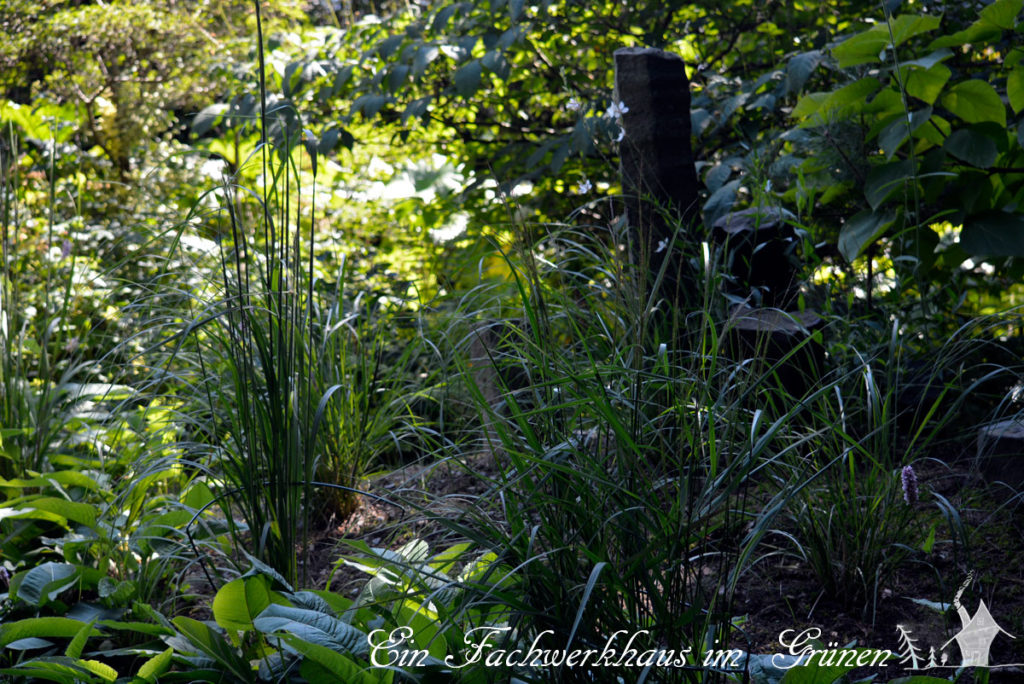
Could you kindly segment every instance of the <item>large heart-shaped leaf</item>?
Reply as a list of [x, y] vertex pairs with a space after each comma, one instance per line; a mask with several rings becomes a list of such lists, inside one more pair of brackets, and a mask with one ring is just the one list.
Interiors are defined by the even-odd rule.
[[872, 244], [882, 236], [895, 219], [895, 212], [891, 210], [883, 213], [875, 211], [863, 211], [849, 219], [842, 228], [839, 235], [838, 248], [840, 252], [848, 262], [852, 262], [858, 257]]
[[969, 217], [965, 220], [960, 239], [960, 245], [965, 251], [974, 256], [1006, 257], [1011, 256], [1024, 256], [1024, 216], [1000, 211], [987, 211]]
[[1006, 110], [1002, 100], [992, 85], [979, 79], [970, 79], [953, 85], [941, 99], [942, 106], [968, 123], [980, 123], [990, 121], [1005, 127], [1006, 123]]

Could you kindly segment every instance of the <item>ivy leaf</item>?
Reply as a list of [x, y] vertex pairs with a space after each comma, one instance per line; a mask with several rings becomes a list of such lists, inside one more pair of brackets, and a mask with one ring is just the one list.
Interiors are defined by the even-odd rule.
[[959, 245], [972, 256], [1007, 257], [1012, 256], [1018, 257], [1024, 256], [1024, 216], [995, 210], [978, 213], [965, 219]]
[[482, 66], [480, 60], [472, 60], [455, 72], [454, 80], [456, 91], [462, 96], [467, 98], [476, 92], [480, 85], [482, 70]]
[[958, 117], [969, 123], [978, 123], [991, 121], [1005, 127], [1006, 123], [1006, 111], [1002, 101], [993, 86], [983, 80], [971, 79], [955, 84], [941, 99], [942, 106]]
[[978, 168], [989, 168], [994, 164], [998, 155], [998, 149], [995, 142], [988, 136], [969, 128], [954, 131], [945, 141], [944, 148], [948, 153], [966, 163]]
[[882, 236], [895, 219], [895, 214], [892, 209], [883, 214], [876, 211], [863, 211], [850, 218], [843, 226], [840, 232], [838, 243], [838, 250], [848, 262], [852, 262], [858, 257], [872, 244]]

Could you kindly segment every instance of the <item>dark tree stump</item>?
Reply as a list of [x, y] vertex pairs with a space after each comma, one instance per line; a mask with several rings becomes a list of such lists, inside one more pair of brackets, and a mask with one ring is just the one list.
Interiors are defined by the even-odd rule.
[[795, 217], [785, 209], [764, 206], [727, 214], [716, 221], [713, 228], [714, 242], [726, 251], [729, 259], [725, 269], [734, 279], [730, 291], [742, 298], [755, 288], [761, 291], [761, 305], [786, 309], [795, 303], [799, 292], [798, 271], [799, 265], [795, 253], [798, 243], [796, 231], [786, 220]]
[[726, 330], [727, 348], [734, 359], [754, 358], [762, 360], [765, 371], [774, 366], [782, 387], [792, 396], [801, 397], [814, 387], [825, 366], [824, 346], [813, 339], [809, 339], [809, 335], [824, 326], [821, 318], [813, 311], [786, 313], [777, 309], [738, 307], [733, 313]]
[[628, 110], [622, 117], [624, 137], [620, 146], [621, 172], [636, 262], [649, 268], [651, 280], [665, 266], [663, 290], [671, 302], [682, 302], [686, 293], [681, 288], [685, 275], [685, 261], [679, 251], [667, 247], [681, 225], [684, 234], [698, 219], [698, 184], [691, 145], [690, 101], [689, 84], [683, 60], [676, 55], [652, 48], [626, 48], [615, 51], [615, 101], [624, 103]]
[[1024, 484], [1024, 423], [1013, 418], [981, 427], [979, 431], [977, 443], [977, 458], [979, 469], [991, 481], [1001, 481], [1019, 490]]

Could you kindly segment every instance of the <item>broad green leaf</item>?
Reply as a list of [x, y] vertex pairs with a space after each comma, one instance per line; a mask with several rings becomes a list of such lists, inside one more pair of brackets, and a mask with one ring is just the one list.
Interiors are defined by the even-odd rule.
[[937, 114], [933, 114], [928, 121], [928, 122], [915, 132], [916, 136], [937, 146], [942, 146], [952, 129], [950, 123], [942, 117]]
[[968, 123], [979, 123], [989, 121], [995, 122], [1005, 127], [1006, 123], [1006, 110], [1001, 99], [992, 85], [984, 81], [976, 79], [971, 79], [953, 85], [942, 97], [942, 106]]
[[116, 681], [118, 674], [116, 670], [107, 664], [94, 660], [88, 660], [76, 659], [75, 664], [99, 677], [104, 681], [108, 682], [112, 682]]
[[227, 103], [217, 103], [206, 107], [196, 114], [192, 120], [191, 129], [194, 135], [201, 136], [208, 132], [221, 117], [228, 111], [229, 107]]
[[[110, 668], [103, 665], [103, 675], [96, 671], [98, 663], [73, 659], [62, 656], [48, 656], [46, 657], [37, 657], [19, 664], [15, 667], [0, 670], [0, 674], [13, 676], [13, 681], [28, 682], [43, 680], [47, 680], [65, 684], [90, 684], [108, 682], [113, 682], [118, 674]], [[109, 672], [114, 672], [112, 677]]]
[[979, 168], [989, 168], [994, 164], [998, 156], [998, 150], [995, 142], [988, 136], [969, 128], [956, 130], [945, 141], [944, 148], [948, 153], [966, 163]]
[[308, 642], [316, 644], [345, 653], [351, 653], [357, 656], [365, 656], [369, 651], [369, 645], [364, 632], [332, 616], [307, 609], [271, 604], [253, 622], [256, 629], [266, 634], [289, 632]]
[[[871, 62], [879, 61], [882, 52], [890, 42], [890, 27], [885, 23], [879, 23], [866, 30], [847, 39], [832, 49], [833, 56], [839, 61], [839, 67], [845, 68]], [[925, 15], [901, 15], [892, 21], [892, 31], [896, 47], [916, 35], [933, 30], [939, 26], [941, 18]]]
[[70, 501], [54, 497], [46, 497], [31, 500], [30, 504], [33, 508], [57, 514], [66, 519], [86, 526], [92, 529], [96, 528], [96, 507], [89, 504]]
[[1007, 93], [1010, 104], [1016, 114], [1019, 114], [1024, 108], [1024, 63], [1020, 63], [1014, 68], [1010, 72], [1007, 78]]
[[[19, 640], [29, 638], [73, 638], [81, 629], [85, 623], [78, 620], [61, 617], [40, 617], [25, 619], [0, 625], [0, 648]], [[99, 630], [93, 629], [90, 636], [100, 636]]]
[[292, 591], [292, 587], [283, 576], [271, 567], [254, 556], [243, 550], [243, 553], [251, 566], [249, 570], [241, 576], [243, 579], [251, 577], [263, 575], [281, 585], [288, 591]]
[[70, 642], [65, 652], [65, 656], [76, 659], [80, 657], [86, 642], [93, 631], [94, 621], [82, 625], [83, 626]]
[[852, 262], [863, 253], [872, 244], [882, 236], [895, 219], [895, 212], [891, 210], [884, 213], [873, 211], [864, 211], [859, 213], [846, 221], [840, 231], [838, 246], [840, 252], [848, 262]]
[[366, 94], [358, 98], [353, 102], [352, 109], [353, 114], [360, 110], [365, 118], [370, 119], [377, 115], [380, 111], [390, 100], [389, 96], [377, 94]]
[[1024, 256], [1024, 216], [1000, 211], [987, 211], [965, 218], [959, 245], [968, 253], [973, 256], [1004, 257], [1012, 256], [1017, 257]]
[[932, 41], [929, 45], [929, 49], [937, 49], [968, 44], [983, 44], [999, 38], [1002, 33], [1002, 29], [984, 19], [979, 19], [965, 29], [951, 35], [941, 36]]
[[524, 0], [509, 0], [508, 7], [509, 12], [512, 23], [517, 23], [523, 14]]
[[722, 216], [723, 216], [731, 210], [735, 201], [736, 192], [742, 182], [739, 179], [728, 182], [712, 194], [704, 206], [704, 216], [705, 224], [710, 226]]
[[412, 628], [412, 638], [417, 649], [427, 650], [431, 656], [442, 660], [448, 652], [448, 645], [440, 629], [441, 624], [437, 615], [427, 611], [424, 607], [412, 601], [404, 601], [399, 609], [398, 614], [399, 623]]
[[160, 676], [166, 672], [169, 668], [172, 660], [173, 652], [173, 648], [169, 648], [164, 651], [151, 658], [141, 665], [137, 673], [138, 677], [148, 682], [156, 682]]
[[30, 570], [26, 573], [18, 586], [17, 597], [33, 606], [40, 606], [48, 601], [52, 601], [58, 595], [75, 584], [79, 578], [78, 566], [64, 563], [47, 562]]
[[222, 586], [214, 597], [212, 609], [217, 624], [229, 630], [247, 631], [253, 629], [253, 619], [265, 610], [271, 602], [266, 580], [262, 575], [246, 578], [238, 578]]
[[933, 104], [951, 76], [951, 70], [943, 64], [939, 63], [928, 69], [910, 69], [903, 80], [907, 94], [925, 102], [929, 105]]
[[786, 71], [786, 94], [793, 94], [801, 91], [811, 74], [817, 69], [823, 58], [822, 52], [818, 49], [796, 55], [788, 60]]
[[[306, 641], [293, 634], [284, 634], [279, 636], [290, 647], [307, 658], [315, 662], [334, 675], [338, 675], [342, 681], [352, 684], [379, 684], [380, 680], [369, 671], [367, 667], [362, 666], [350, 657], [326, 647]], [[382, 653], [379, 658], [384, 658], [387, 653]]]
[[233, 647], [218, 633], [205, 624], [196, 620], [182, 616], [173, 619], [172, 623], [187, 640], [189, 644], [216, 661], [219, 665], [227, 669], [242, 681], [253, 681], [254, 677], [249, 663], [238, 655]]
[[426, 45], [419, 48], [413, 62], [413, 72], [414, 78], [418, 78], [424, 74], [429, 65], [440, 53], [439, 49], [433, 45]]
[[932, 114], [932, 107], [928, 107], [912, 113], [908, 122], [906, 116], [902, 113], [879, 134], [879, 143], [886, 156], [887, 160], [891, 158], [907, 138], [928, 121]]
[[876, 166], [868, 174], [865, 180], [864, 191], [865, 197], [872, 209], [876, 209], [885, 201], [895, 193], [903, 190], [905, 180], [911, 178], [914, 170], [911, 160], [902, 160]]
[[478, 60], [472, 60], [457, 70], [454, 75], [454, 80], [456, 91], [463, 97], [467, 98], [474, 94], [480, 86], [482, 70], [482, 63]]
[[877, 91], [881, 85], [877, 79], [872, 77], [865, 77], [828, 94], [813, 93], [804, 97], [798, 102], [791, 115], [796, 118], [804, 119], [803, 125], [821, 125], [834, 118], [843, 118], [861, 111], [870, 106], [868, 99]]
[[911, 67], [916, 66], [927, 70], [953, 56], [953, 52], [947, 48], [942, 48], [931, 52], [928, 56], [914, 60], [905, 61], [901, 63], [901, 67]]
[[996, 0], [979, 11], [980, 17], [990, 24], [1001, 29], [1008, 30], [1014, 29], [1017, 23], [1017, 18], [1024, 4], [1024, 0]]
[[53, 647], [53, 642], [49, 640], [33, 637], [23, 639], [19, 639], [8, 644], [4, 648], [11, 650], [34, 650]]

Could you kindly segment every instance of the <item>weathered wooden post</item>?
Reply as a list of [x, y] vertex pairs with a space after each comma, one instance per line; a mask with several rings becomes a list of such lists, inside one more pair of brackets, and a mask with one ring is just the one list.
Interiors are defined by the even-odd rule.
[[649, 266], [649, 284], [664, 265], [665, 273], [662, 289], [670, 303], [681, 303], [685, 294], [681, 286], [685, 279], [685, 261], [679, 251], [669, 247], [678, 229], [685, 233], [699, 219], [698, 184], [691, 145], [690, 102], [689, 84], [683, 60], [677, 55], [653, 48], [623, 48], [615, 52], [615, 102], [624, 104], [627, 109], [621, 119], [624, 135], [620, 147], [620, 160], [623, 189], [627, 199], [627, 214], [638, 264]]

